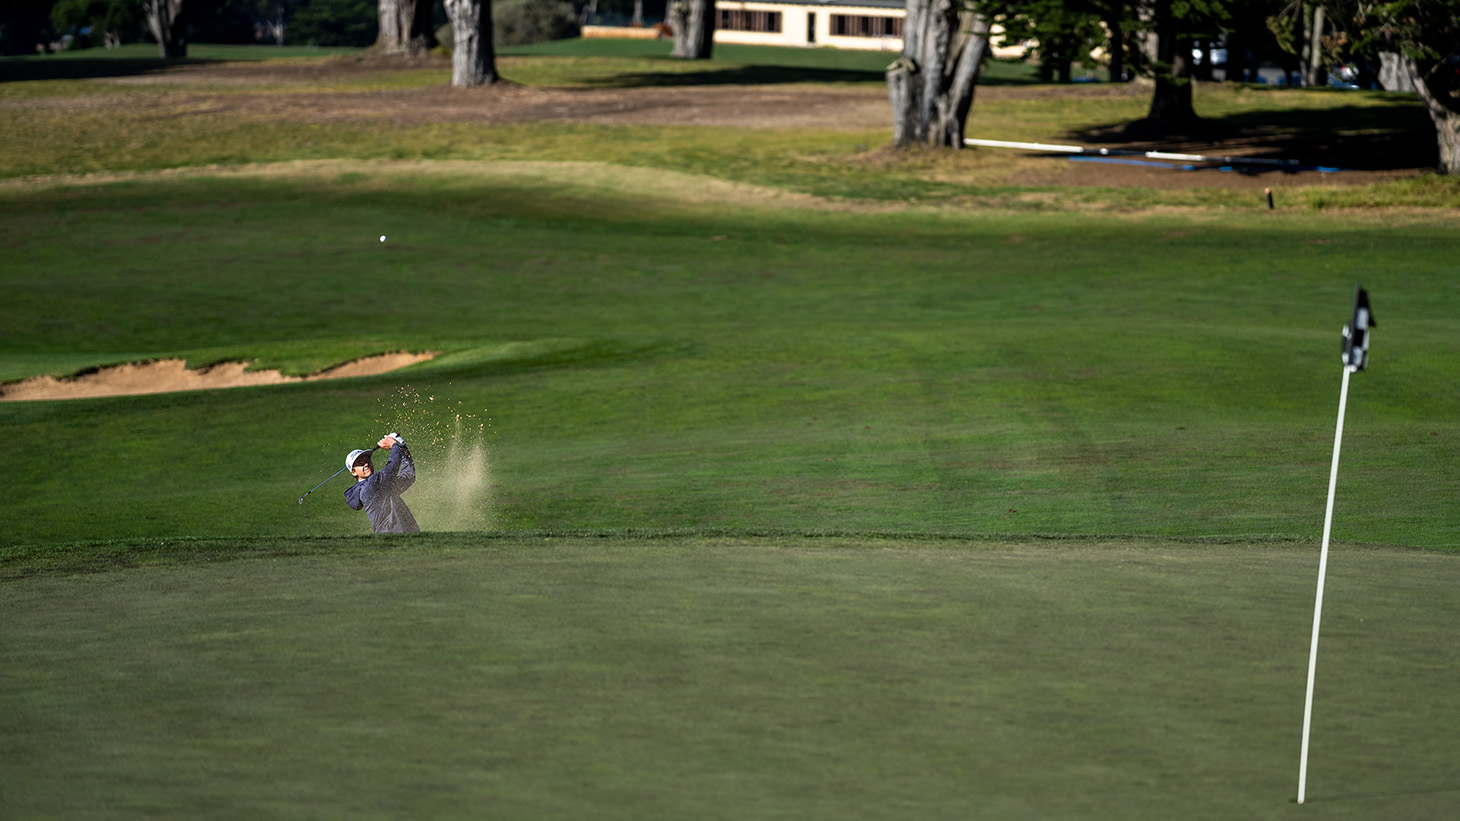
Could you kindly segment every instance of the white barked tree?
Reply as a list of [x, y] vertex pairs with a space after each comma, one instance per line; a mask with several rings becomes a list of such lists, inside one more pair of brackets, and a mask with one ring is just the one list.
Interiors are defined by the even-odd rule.
[[990, 20], [960, 0], [908, 0], [904, 25], [904, 49], [898, 60], [887, 68], [886, 79], [894, 123], [894, 148], [916, 145], [961, 149], [964, 144], [964, 127], [973, 102], [978, 79], [989, 50]]
[[709, 59], [712, 55], [716, 16], [714, 0], [670, 0], [667, 10], [667, 23], [672, 31], [673, 43], [671, 57], [683, 59]]
[[184, 14], [184, 0], [144, 0], [143, 7], [149, 30], [159, 45], [160, 56], [164, 58], [185, 58], [187, 54], [186, 22]]
[[375, 46], [381, 54], [416, 58], [426, 55], [435, 44], [432, 24], [433, 0], [379, 0], [378, 9], [379, 32]]
[[1425, 104], [1435, 127], [1439, 154], [1437, 169], [1440, 174], [1451, 175], [1460, 174], [1460, 95], [1452, 69], [1448, 75], [1445, 71], [1445, 62], [1435, 61], [1425, 64], [1408, 56], [1401, 56], [1400, 65], [1420, 98]]
[[489, 0], [444, 0], [445, 9], [452, 25], [452, 85], [458, 87], [474, 87], [493, 84], [498, 80], [495, 64], [493, 19]]

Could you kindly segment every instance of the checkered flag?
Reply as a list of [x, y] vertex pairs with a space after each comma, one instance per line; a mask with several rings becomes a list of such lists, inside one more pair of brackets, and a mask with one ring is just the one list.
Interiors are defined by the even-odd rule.
[[1353, 313], [1351, 321], [1344, 326], [1342, 333], [1342, 361], [1352, 371], [1363, 370], [1367, 364], [1369, 343], [1369, 328], [1377, 325], [1371, 311], [1369, 297], [1365, 289], [1361, 285], [1357, 288]]

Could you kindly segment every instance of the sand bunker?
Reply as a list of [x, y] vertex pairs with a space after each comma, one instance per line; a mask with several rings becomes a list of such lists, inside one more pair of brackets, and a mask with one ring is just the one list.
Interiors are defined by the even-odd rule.
[[194, 370], [187, 370], [185, 360], [171, 359], [109, 367], [75, 377], [60, 379], [44, 376], [0, 386], [0, 401], [58, 400], [229, 388], [378, 375], [434, 358], [439, 352], [398, 352], [361, 358], [305, 377], [287, 376], [276, 370], [247, 371], [248, 362], [226, 362]]

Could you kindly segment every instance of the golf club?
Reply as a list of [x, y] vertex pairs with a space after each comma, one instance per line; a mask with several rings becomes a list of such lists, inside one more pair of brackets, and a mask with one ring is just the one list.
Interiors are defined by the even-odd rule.
[[[339, 475], [351, 469], [352, 468], [348, 466], [338, 471], [309, 491], [299, 497], [298, 504], [302, 505], [306, 497]], [[368, 454], [372, 453], [379, 448], [371, 448], [364, 451]]]

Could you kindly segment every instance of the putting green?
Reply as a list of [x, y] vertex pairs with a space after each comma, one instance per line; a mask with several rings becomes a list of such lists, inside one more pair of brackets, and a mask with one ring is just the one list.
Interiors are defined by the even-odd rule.
[[[1015, 544], [784, 537], [661, 539], [459, 536], [309, 542], [193, 543], [164, 565], [83, 575], [45, 574], [7, 583], [0, 601], [0, 736], [5, 742], [0, 811], [6, 818], [241, 814], [378, 817], [819, 818], [958, 817], [1282, 818], [1293, 814], [1316, 553], [1311, 547], [1200, 546], [1134, 542]], [[1460, 562], [1447, 553], [1338, 547], [1331, 562], [1305, 818], [1443, 818], [1454, 808], [1460, 715], [1451, 693]]]

